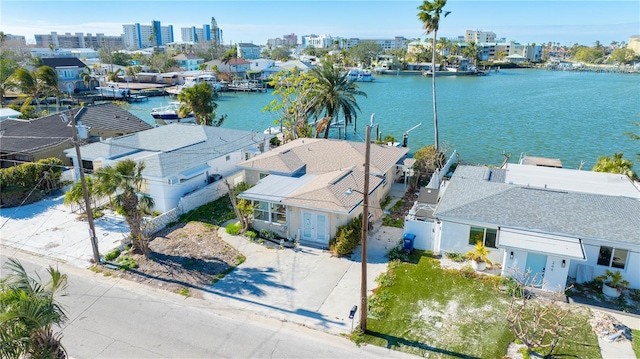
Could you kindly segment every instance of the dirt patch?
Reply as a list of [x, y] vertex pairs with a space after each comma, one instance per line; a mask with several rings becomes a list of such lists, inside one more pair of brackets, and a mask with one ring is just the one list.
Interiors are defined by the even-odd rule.
[[[107, 275], [111, 275], [160, 288], [188, 296], [201, 297], [201, 294], [193, 289], [212, 285], [235, 267], [244, 261], [244, 256], [233, 247], [219, 238], [217, 234], [218, 227], [198, 222], [190, 222], [186, 224], [179, 224], [171, 228], [158, 232], [151, 241], [149, 259], [145, 259], [143, 255], [129, 254], [138, 264], [137, 268], [125, 271], [115, 269], [111, 269], [106, 266], [99, 268]], [[124, 251], [119, 258], [128, 254]]]

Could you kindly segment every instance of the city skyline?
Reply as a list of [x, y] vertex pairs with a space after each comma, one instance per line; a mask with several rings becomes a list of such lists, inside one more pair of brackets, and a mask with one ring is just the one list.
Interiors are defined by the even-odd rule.
[[[8, 34], [25, 36], [28, 43], [35, 43], [34, 34], [67, 33], [102, 33], [108, 36], [121, 36], [125, 24], [151, 24], [151, 20], [159, 20], [163, 26], [173, 25], [175, 40], [180, 41], [180, 29], [184, 27], [201, 27], [214, 17], [222, 30], [224, 43], [252, 42], [265, 45], [268, 39], [279, 38], [293, 32], [299, 37], [312, 34], [351, 38], [391, 38], [401, 35], [409, 39], [427, 37], [417, 16], [417, 8], [423, 1], [308, 1], [304, 0], [288, 1], [150, 1], [146, 0], [128, 1], [89, 1], [69, 0], [45, 1], [1, 0], [0, 5], [0, 30]], [[628, 41], [630, 36], [640, 34], [640, 1], [526, 1], [514, 0], [492, 1], [469, 1], [449, 0], [444, 8], [452, 13], [441, 21], [438, 36], [452, 38], [463, 36], [466, 30], [492, 31], [499, 37], [522, 43], [543, 43], [552, 42], [570, 46], [574, 43], [590, 46], [599, 41], [606, 46], [613, 41]], [[114, 14], [111, 21], [104, 21], [106, 14]]]

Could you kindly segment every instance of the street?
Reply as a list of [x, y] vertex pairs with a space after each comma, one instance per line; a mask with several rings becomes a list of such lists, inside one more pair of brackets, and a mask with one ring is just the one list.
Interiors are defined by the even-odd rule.
[[[366, 358], [387, 357], [407, 358], [412, 356], [383, 348], [371, 346], [358, 347], [347, 339], [307, 328], [298, 324], [273, 319], [237, 309], [225, 303], [231, 299], [205, 300], [186, 298], [180, 295], [115, 278], [111, 278], [46, 258], [29, 254], [2, 246], [0, 261], [3, 267], [9, 256], [17, 258], [30, 273], [39, 274], [46, 282], [47, 278], [46, 267], [51, 264], [69, 277], [69, 286], [62, 296], [57, 298], [64, 306], [69, 318], [62, 330], [64, 335], [62, 342], [71, 358], [314, 358]], [[0, 272], [3, 277], [7, 274], [4, 266]]]

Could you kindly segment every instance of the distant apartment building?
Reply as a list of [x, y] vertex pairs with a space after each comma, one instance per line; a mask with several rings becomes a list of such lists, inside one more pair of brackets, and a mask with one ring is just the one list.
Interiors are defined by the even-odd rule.
[[634, 51], [635, 55], [640, 55], [640, 35], [633, 35], [635, 36], [630, 36], [627, 45], [627, 49], [630, 49]]
[[261, 50], [260, 46], [250, 43], [239, 43], [236, 45], [237, 53], [238, 57], [247, 60], [259, 59], [260, 57]]
[[359, 44], [359, 43], [368, 42], [379, 44], [383, 51], [405, 48], [407, 47], [406, 40], [403, 36], [399, 36], [389, 39], [367, 39], [353, 38], [333, 37], [329, 35], [308, 35], [303, 37], [302, 45], [305, 48], [313, 46], [315, 48], [331, 48], [336, 47], [342, 49], [349, 49]]
[[102, 48], [119, 49], [124, 45], [122, 36], [106, 36], [102, 33], [97, 33], [96, 35], [79, 33], [71, 34], [72, 33], [59, 34], [56, 32], [52, 32], [49, 34], [35, 34], [36, 47], [45, 48], [52, 46], [55, 48], [73, 48], [77, 49], [88, 48], [98, 49]]
[[465, 37], [464, 41], [468, 43], [471, 42], [479, 43], [484, 42], [496, 42], [496, 33], [488, 31], [466, 30]]
[[25, 36], [8, 34], [5, 34], [4, 42], [15, 45], [22, 46], [26, 46], [26, 40]]
[[160, 21], [152, 21], [151, 25], [142, 25], [138, 23], [131, 25], [123, 25], [123, 29], [124, 33], [123, 37], [124, 41], [124, 46], [128, 49], [141, 49], [158, 46], [163, 46], [174, 41], [173, 30], [173, 25], [163, 26], [161, 25]]
[[294, 33], [292, 33], [288, 35], [283, 35], [283, 37], [281, 38], [269, 39], [267, 41], [267, 45], [272, 48], [276, 47], [285, 46], [289, 46], [293, 47], [297, 46], [298, 40], [298, 36]]
[[330, 48], [333, 44], [334, 38], [330, 35], [325, 34], [323, 35], [318, 35], [313, 34], [307, 35], [302, 37], [302, 44], [303, 48], [311, 48], [309, 47], [318, 48]]
[[366, 42], [379, 44], [383, 51], [386, 51], [405, 48], [408, 46], [405, 44], [406, 39], [402, 36], [397, 36], [392, 39], [364, 39], [352, 38], [347, 41], [347, 49], [357, 45], [360, 43], [364, 43]]
[[211, 42], [214, 44], [222, 44], [222, 30], [217, 27], [217, 23], [213, 17], [211, 25], [205, 23], [202, 28], [197, 28], [194, 26], [185, 28], [181, 28], [181, 38], [183, 42], [190, 42], [194, 43], [207, 42]]

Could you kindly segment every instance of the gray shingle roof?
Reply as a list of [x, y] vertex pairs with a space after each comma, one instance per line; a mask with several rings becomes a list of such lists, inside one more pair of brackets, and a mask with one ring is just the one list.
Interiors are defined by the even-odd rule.
[[459, 166], [450, 181], [435, 212], [436, 217], [445, 219], [484, 223], [495, 225], [580, 238], [600, 239], [632, 243], [640, 243], [640, 237], [638, 230], [640, 226], [640, 201], [634, 198], [538, 188], [487, 181], [483, 179], [484, 167]]
[[152, 128], [153, 127], [141, 119], [131, 113], [112, 103], [101, 104], [83, 107], [76, 116], [76, 120], [81, 122], [90, 128], [96, 128], [111, 131], [116, 131], [124, 133], [134, 133]]
[[85, 160], [108, 159], [116, 159], [123, 156], [146, 152], [144, 176], [167, 177], [202, 165], [208, 161], [234, 152], [265, 141], [268, 135], [246, 131], [215, 127], [176, 123], [114, 138], [98, 143], [89, 144], [81, 147], [81, 155]]

